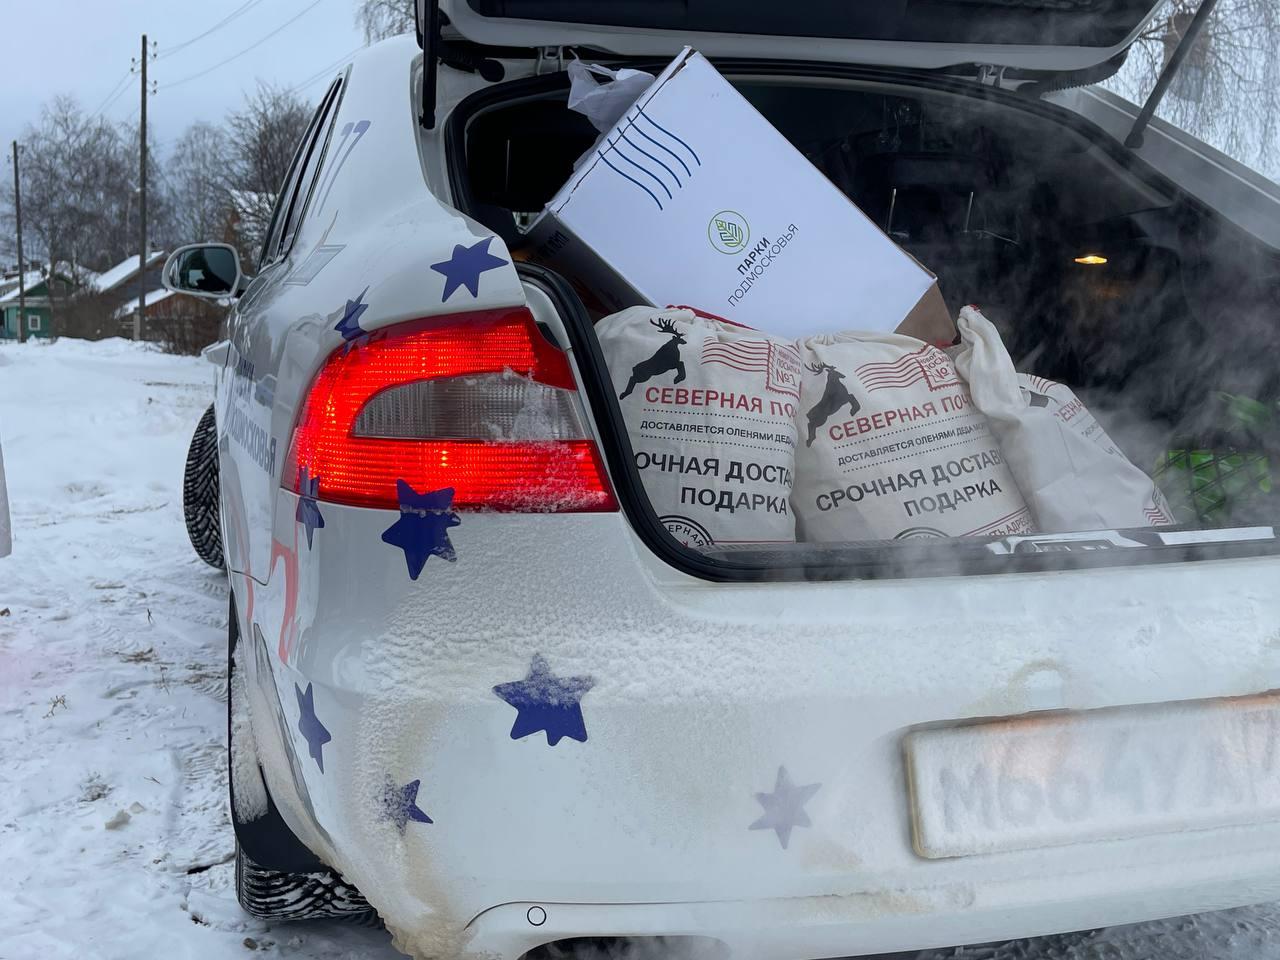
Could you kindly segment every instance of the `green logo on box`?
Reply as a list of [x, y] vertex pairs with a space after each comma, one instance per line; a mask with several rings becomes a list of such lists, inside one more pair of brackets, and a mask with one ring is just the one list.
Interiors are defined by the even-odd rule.
[[748, 224], [743, 216], [731, 210], [724, 210], [714, 215], [709, 222], [708, 236], [712, 246], [719, 252], [730, 255], [738, 254], [746, 247], [750, 234]]

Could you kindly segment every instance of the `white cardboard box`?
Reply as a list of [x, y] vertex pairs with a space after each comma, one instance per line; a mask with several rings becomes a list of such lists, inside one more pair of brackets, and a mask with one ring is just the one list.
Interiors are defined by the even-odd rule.
[[597, 144], [531, 227], [532, 259], [563, 273], [607, 313], [638, 304], [687, 304], [778, 336], [795, 337], [845, 330], [900, 331], [928, 340], [949, 339], [955, 333], [933, 276], [897, 246], [752, 107], [701, 55], [687, 47]]

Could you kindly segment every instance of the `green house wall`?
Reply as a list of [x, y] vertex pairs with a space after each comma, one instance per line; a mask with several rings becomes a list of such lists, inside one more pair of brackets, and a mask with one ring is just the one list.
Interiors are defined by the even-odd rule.
[[[28, 303], [26, 309], [27, 317], [36, 316], [40, 317], [40, 330], [27, 329], [28, 336], [49, 338], [55, 335], [52, 325], [52, 313], [48, 306]], [[17, 338], [19, 307], [17, 303], [6, 303], [3, 307], [3, 323], [0, 327], [0, 339], [12, 340]]]

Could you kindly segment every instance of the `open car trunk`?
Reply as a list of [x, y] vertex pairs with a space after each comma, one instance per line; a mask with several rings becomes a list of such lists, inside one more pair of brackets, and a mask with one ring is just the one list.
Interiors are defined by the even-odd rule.
[[[1132, 158], [1119, 144], [1051, 105], [959, 81], [848, 68], [721, 61], [717, 66], [767, 119], [895, 241], [936, 274], [951, 314], [974, 302], [997, 327], [1018, 370], [1071, 386], [1131, 462], [1153, 477], [1172, 505], [1177, 524], [1150, 529], [1012, 538], [688, 549], [673, 541], [646, 502], [604, 359], [589, 327], [603, 313], [590, 294], [537, 267], [521, 266], [526, 276], [558, 302], [614, 480], [634, 526], [657, 552], [688, 571], [713, 578], [861, 576], [968, 572], [1095, 563], [1149, 562], [1273, 551], [1280, 512], [1280, 490], [1272, 489], [1272, 467], [1280, 453], [1280, 332], [1280, 255], [1225, 221]], [[558, 74], [498, 85], [463, 101], [449, 120], [452, 181], [458, 206], [500, 234], [520, 260], [524, 228], [559, 188], [598, 134], [585, 118], [566, 109], [566, 79]]]

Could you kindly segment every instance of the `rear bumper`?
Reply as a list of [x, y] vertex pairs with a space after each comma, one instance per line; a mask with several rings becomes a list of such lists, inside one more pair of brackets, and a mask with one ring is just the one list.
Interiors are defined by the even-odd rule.
[[[1239, 904], [1280, 896], [1280, 825], [1270, 824], [930, 861], [914, 853], [901, 737], [919, 725], [985, 716], [1246, 694], [1280, 686], [1280, 601], [1271, 589], [1280, 561], [1262, 560], [949, 580], [731, 585], [693, 581], [653, 562], [617, 515], [543, 516], [467, 515], [449, 532], [457, 561], [430, 556], [417, 580], [410, 580], [404, 552], [380, 539], [397, 514], [321, 504], [325, 523], [309, 548], [291, 496], [281, 493], [270, 583], [237, 583], [240, 614], [258, 628], [254, 735], [281, 741], [262, 751], [281, 814], [308, 844], [361, 888], [405, 944], [426, 952], [467, 948], [510, 958], [539, 943], [569, 936], [698, 935], [722, 940], [740, 956], [811, 958], [999, 939]], [[536, 655], [557, 678], [591, 678], [557, 690], [577, 695], [582, 714], [538, 712], [505, 685], [527, 681]], [[778, 830], [758, 795], [779, 796], [781, 767], [791, 789], [809, 788]], [[315, 714], [328, 736], [314, 757], [300, 722], [307, 685]], [[424, 822], [405, 812], [405, 790], [414, 780]], [[262, 723], [258, 703], [276, 703], [283, 722]]]
[[[940, 888], [867, 891], [850, 895], [783, 900], [618, 904], [509, 903], [484, 911], [468, 925], [467, 948], [480, 955], [515, 959], [540, 944], [577, 937], [691, 938], [690, 958], [723, 956], [697, 948], [721, 943], [735, 960], [808, 960], [887, 953], [997, 941], [1099, 927], [1280, 898], [1273, 853], [1233, 861], [1230, 872], [1211, 877], [1196, 875], [1170, 885], [1167, 869], [1115, 882], [1115, 870], [1084, 877], [1046, 876], [1009, 890], [1007, 884], [961, 884]], [[1076, 896], [1064, 896], [1064, 881]]]

